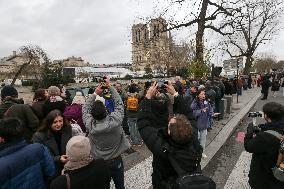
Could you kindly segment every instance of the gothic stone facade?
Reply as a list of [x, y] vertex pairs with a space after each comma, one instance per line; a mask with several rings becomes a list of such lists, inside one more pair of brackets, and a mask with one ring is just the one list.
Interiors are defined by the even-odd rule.
[[169, 32], [160, 32], [167, 28], [167, 24], [165, 20], [161, 17], [156, 19], [152, 19], [149, 24], [136, 24], [132, 26], [132, 67], [133, 71], [144, 71], [146, 66], [150, 66], [153, 71], [159, 71], [160, 73], [166, 70], [170, 63], [170, 45], [172, 41], [171, 37]]

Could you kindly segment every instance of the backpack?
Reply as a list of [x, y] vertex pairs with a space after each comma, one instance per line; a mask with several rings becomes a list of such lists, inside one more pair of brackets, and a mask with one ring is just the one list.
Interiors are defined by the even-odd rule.
[[[174, 184], [172, 184], [168, 187], [166, 188], [173, 189], [216, 189], [216, 185], [214, 181], [210, 178], [202, 174], [200, 170], [199, 172], [198, 169], [198, 165], [196, 165], [197, 167], [197, 171], [196, 171], [192, 173], [187, 173], [181, 169], [181, 168], [177, 162], [172, 156], [170, 152], [167, 153], [170, 162], [175, 171], [177, 172], [178, 176], [175, 180]], [[196, 159], [196, 162], [200, 162], [200, 160]], [[196, 153], [199, 153], [200, 150], [197, 150]], [[196, 157], [198, 157], [198, 154], [196, 154]], [[202, 149], [201, 152], [202, 154]]]
[[137, 111], [138, 109], [139, 103], [138, 98], [137, 98], [133, 96], [129, 96], [127, 99], [127, 110], [132, 111]]
[[284, 182], [284, 158], [283, 160], [284, 154], [284, 142], [283, 138], [281, 141], [282, 136], [281, 134], [275, 131], [271, 130], [264, 131], [276, 137], [280, 140], [279, 152], [276, 165], [272, 169], [273, 174], [276, 179], [282, 182]]
[[115, 104], [114, 99], [110, 98], [111, 99], [105, 99], [105, 105], [109, 113], [110, 113], [114, 112], [115, 106]]

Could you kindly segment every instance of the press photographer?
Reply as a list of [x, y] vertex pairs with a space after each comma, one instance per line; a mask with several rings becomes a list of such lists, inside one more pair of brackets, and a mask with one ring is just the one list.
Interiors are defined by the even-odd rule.
[[[255, 122], [250, 124], [247, 129], [247, 133], [244, 140], [244, 146], [247, 152], [252, 153], [252, 157], [250, 169], [249, 174], [249, 183], [252, 189], [284, 189], [284, 183], [277, 179], [273, 174], [273, 167], [279, 167], [279, 163], [284, 162], [283, 159], [278, 162], [279, 151], [280, 147], [280, 139], [284, 134], [284, 107], [280, 104], [273, 102], [269, 102], [263, 106], [263, 112], [266, 123], [256, 126]], [[254, 117], [260, 116], [256, 111], [248, 116], [256, 118]]]

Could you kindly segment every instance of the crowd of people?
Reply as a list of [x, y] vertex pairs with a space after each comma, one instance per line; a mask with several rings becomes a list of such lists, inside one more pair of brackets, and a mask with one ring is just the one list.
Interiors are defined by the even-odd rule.
[[[111, 178], [117, 189], [124, 189], [124, 169], [122, 154], [132, 148], [138, 148], [145, 144], [153, 154], [153, 169], [152, 182], [154, 189], [174, 188], [177, 184], [176, 179], [182, 174], [201, 174], [200, 160], [207, 157], [204, 152], [207, 134], [213, 127], [214, 118], [219, 116], [221, 99], [226, 95], [238, 94], [242, 95], [243, 91], [262, 85], [263, 100], [267, 98], [267, 91], [271, 85], [275, 96], [280, 87], [280, 83], [283, 79], [283, 75], [273, 75], [256, 78], [249, 76], [236, 79], [218, 78], [207, 80], [183, 80], [178, 76], [172, 81], [148, 81], [142, 84], [132, 80], [126, 85], [116, 81], [113, 85], [108, 77], [104, 77], [96, 88], [90, 88], [89, 95], [85, 96], [81, 89], [77, 90], [73, 99], [69, 99], [59, 87], [51, 86], [47, 89], [39, 89], [35, 92], [32, 105], [24, 104], [23, 100], [19, 98], [18, 92], [12, 85], [4, 86], [1, 91], [0, 120], [0, 188], [88, 188], [92, 186], [99, 188], [109, 188]], [[202, 177], [207, 188], [216, 188], [215, 183], [210, 178]]]

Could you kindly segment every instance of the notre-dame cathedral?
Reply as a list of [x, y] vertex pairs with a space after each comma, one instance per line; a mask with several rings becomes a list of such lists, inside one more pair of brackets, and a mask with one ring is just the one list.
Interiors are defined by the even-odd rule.
[[171, 60], [170, 56], [171, 52], [172, 39], [170, 33], [170, 32], [164, 30], [167, 28], [167, 23], [165, 19], [160, 17], [155, 19], [150, 20], [148, 24], [136, 24], [132, 26], [132, 65], [133, 71], [144, 71], [146, 66], [148, 66], [154, 71], [161, 73], [165, 72], [169, 67]]

